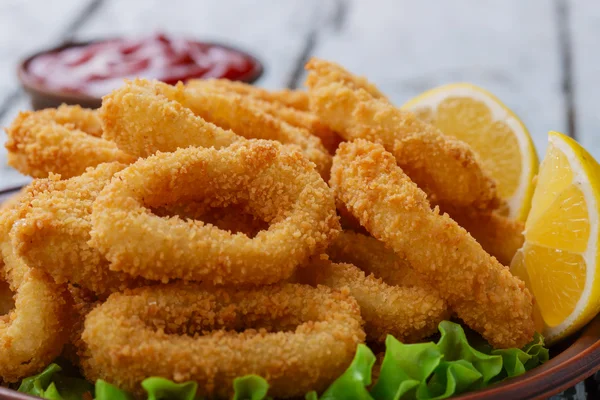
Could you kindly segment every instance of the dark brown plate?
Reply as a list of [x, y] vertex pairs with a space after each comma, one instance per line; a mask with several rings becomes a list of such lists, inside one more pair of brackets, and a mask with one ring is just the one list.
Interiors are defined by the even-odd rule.
[[[598, 315], [574, 337], [550, 349], [552, 358], [546, 363], [534, 369], [519, 377], [506, 380], [506, 381], [478, 391], [467, 393], [454, 398], [462, 400], [522, 400], [545, 399], [568, 388], [585, 379], [600, 370], [600, 315]], [[37, 399], [37, 397], [29, 396], [0, 386], [0, 400], [16, 400]], [[5, 198], [0, 198], [0, 203]]]
[[[90, 96], [83, 94], [70, 93], [50, 90], [43, 85], [32, 80], [26, 71], [28, 65], [31, 60], [41, 54], [62, 50], [66, 48], [78, 46], [84, 46], [99, 41], [111, 39], [111, 38], [98, 40], [71, 42], [65, 43], [59, 46], [43, 50], [35, 53], [20, 62], [17, 69], [17, 75], [21, 84], [30, 97], [32, 106], [34, 110], [53, 107], [57, 107], [63, 103], [75, 105], [77, 104], [87, 108], [98, 108], [101, 104], [101, 98]], [[211, 41], [206, 43], [225, 48], [240, 53], [253, 60], [255, 67], [237, 80], [247, 83], [253, 83], [262, 75], [264, 70], [263, 65], [257, 58], [251, 55], [246, 52], [231, 46]]]

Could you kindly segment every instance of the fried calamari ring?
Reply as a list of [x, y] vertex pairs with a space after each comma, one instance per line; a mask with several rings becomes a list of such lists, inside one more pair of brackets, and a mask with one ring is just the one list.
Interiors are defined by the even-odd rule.
[[[315, 136], [319, 138], [324, 146], [330, 154], [334, 154], [337, 147], [343, 139], [319, 120], [317, 116], [311, 112], [299, 110], [276, 102], [272, 102], [252, 97], [251, 102], [253, 106], [258, 108], [274, 117], [278, 118], [287, 123], [298, 128], [302, 128], [307, 130]], [[233, 98], [240, 95], [234, 91], [229, 90], [227, 86], [219, 84], [217, 80], [203, 80], [193, 85], [193, 90], [212, 91], [227, 95], [233, 93]]]
[[331, 183], [338, 197], [373, 236], [385, 243], [408, 260], [413, 268], [427, 280], [448, 302], [451, 307], [466, 324], [483, 335], [493, 346], [498, 348], [521, 347], [532, 339], [534, 331], [532, 296], [522, 281], [513, 275], [493, 257], [487, 254], [472, 237], [446, 214], [440, 215], [438, 208], [431, 210], [426, 194], [417, 187], [396, 163], [396, 159], [380, 145], [359, 139], [351, 143], [342, 143], [334, 158]]
[[159, 151], [168, 152], [191, 146], [222, 148], [242, 138], [229, 130], [225, 130], [193, 114], [191, 110], [181, 103], [185, 97], [183, 88], [160, 83], [137, 79], [132, 82], [126, 82], [124, 86], [103, 98], [102, 106], [99, 112], [103, 123], [104, 132], [102, 137], [115, 143], [121, 150], [138, 157], [147, 157]]
[[455, 221], [466, 230], [477, 240], [486, 252], [497, 258], [499, 262], [506, 266], [510, 265], [513, 257], [522, 246], [524, 242], [524, 225], [522, 222], [500, 215], [496, 212], [484, 211], [470, 209], [440, 206], [442, 212], [447, 212], [450, 216]]
[[60, 354], [69, 334], [70, 318], [69, 320], [70, 308], [64, 287], [56, 284], [44, 272], [30, 268], [22, 259], [15, 254], [8, 238], [8, 232], [20, 214], [19, 207], [4, 209], [0, 217], [0, 281], [6, 282], [14, 296], [14, 309], [6, 315], [0, 316], [0, 381], [13, 382], [39, 371]]
[[87, 167], [93, 166], [106, 162], [117, 161], [127, 163], [132, 162], [134, 158], [118, 149], [115, 144], [99, 137], [101, 133], [100, 121], [94, 111], [80, 108], [79, 106], [68, 106], [64, 105], [56, 109], [49, 109], [32, 112], [21, 112], [6, 131], [8, 136], [6, 147], [8, 151], [8, 163], [21, 172], [37, 178], [47, 177], [50, 172], [60, 174], [64, 179], [79, 175], [84, 172]]
[[48, 179], [34, 181], [31, 185], [32, 198], [28, 202], [25, 214], [14, 226], [11, 233], [12, 242], [16, 252], [31, 266], [45, 271], [58, 283], [73, 283], [90, 290], [104, 298], [112, 292], [139, 286], [147, 282], [142, 279], [133, 277], [123, 272], [110, 271], [108, 260], [97, 250], [87, 245], [90, 238], [92, 204], [101, 190], [108, 184], [115, 173], [123, 169], [124, 165], [116, 162], [102, 164], [90, 169], [81, 175], [67, 180], [57, 180], [56, 176], [52, 176]]
[[[188, 148], [169, 153], [162, 153], [138, 161], [117, 174], [110, 184], [106, 186], [93, 205], [91, 241], [111, 262], [111, 269], [125, 271], [135, 276], [164, 280], [174, 279], [205, 280], [217, 283], [273, 283], [289, 277], [297, 266], [311, 255], [324, 250], [339, 229], [332, 191], [314, 169], [313, 165], [300, 153], [273, 141], [245, 140], [220, 151], [213, 148]], [[269, 229], [261, 231], [254, 238], [221, 230], [212, 225], [176, 217], [166, 219], [150, 213], [149, 209], [171, 204], [181, 204], [190, 201], [201, 201], [212, 206], [240, 205], [247, 212], [270, 224]]]
[[327, 254], [333, 262], [353, 264], [368, 274], [373, 274], [375, 277], [380, 278], [386, 283], [390, 285], [411, 287], [414, 286], [423, 286], [425, 283], [422, 277], [411, 267], [409, 262], [390, 249], [382, 242], [372, 237], [360, 233], [344, 230], [341, 234], [332, 241], [326, 251]]
[[255, 289], [207, 289], [202, 286], [178, 283], [134, 290], [124, 294], [114, 294], [103, 304], [92, 311], [86, 319], [83, 339], [87, 345], [88, 357], [83, 360], [84, 374], [89, 380], [104, 379], [127, 391], [142, 395], [140, 382], [150, 376], [159, 376], [179, 382], [191, 380], [198, 382], [198, 395], [225, 398], [232, 394], [232, 383], [235, 378], [249, 374], [256, 374], [265, 378], [270, 384], [269, 394], [277, 399], [300, 396], [311, 390], [322, 391], [343, 372], [352, 360], [357, 344], [365, 339], [359, 307], [354, 299], [346, 293], [334, 291], [324, 287], [314, 288], [303, 285], [286, 284]]
[[215, 79], [205, 80], [191, 80], [187, 81], [186, 86], [192, 88], [203, 87], [207, 81], [212, 85], [221, 89], [231, 92], [261, 100], [279, 104], [303, 111], [309, 111], [309, 100], [307, 92], [298, 90], [291, 90], [287, 89], [271, 91], [267, 90], [245, 83], [223, 79]]
[[275, 140], [284, 144], [297, 146], [308, 159], [316, 164], [317, 169], [322, 176], [328, 177], [331, 164], [331, 157], [318, 137], [314, 136], [306, 129], [293, 126], [281, 119], [275, 117], [258, 106], [249, 98], [236, 94], [225, 94], [213, 91], [188, 89], [184, 93], [182, 103], [196, 115], [225, 129], [230, 129], [236, 133], [248, 139], [260, 139]]
[[346, 288], [359, 304], [362, 316], [365, 321], [366, 339], [383, 343], [389, 333], [402, 342], [415, 342], [427, 337], [436, 332], [438, 324], [449, 317], [448, 307], [437, 292], [423, 285], [411, 287], [390, 285], [373, 275], [367, 275], [357, 267], [351, 264], [333, 263], [326, 259], [312, 260], [311, 262], [297, 271], [297, 281], [315, 286], [322, 285], [341, 290]]
[[486, 209], [497, 208], [502, 202], [496, 190], [495, 182], [483, 168], [480, 160], [467, 144], [446, 136], [436, 128], [420, 120], [414, 115], [396, 108], [386, 100], [376, 98], [368, 92], [347, 81], [333, 79], [331, 74], [321, 74], [321, 67], [328, 62], [313, 59], [305, 67], [310, 71], [307, 80], [311, 102], [311, 107], [324, 122], [348, 141], [360, 138], [379, 143], [395, 156], [398, 164], [415, 183], [426, 192], [432, 201], [437, 204], [441, 202], [458, 206]]
[[319, 172], [324, 176], [328, 175], [331, 162], [331, 157], [318, 139], [305, 130], [297, 128], [276, 119], [247, 102], [214, 93], [187, 89], [182, 85], [173, 86], [160, 82], [138, 79], [127, 84], [104, 98], [102, 107], [100, 112], [104, 123], [104, 137], [115, 142], [121, 149], [137, 156], [146, 157], [158, 151], [170, 151], [191, 146], [222, 148], [242, 139], [267, 139], [298, 147], [308, 159], [316, 164]]

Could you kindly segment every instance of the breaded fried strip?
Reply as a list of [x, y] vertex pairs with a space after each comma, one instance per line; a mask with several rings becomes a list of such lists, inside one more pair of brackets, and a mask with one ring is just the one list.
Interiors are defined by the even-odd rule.
[[409, 261], [413, 268], [440, 292], [460, 318], [469, 326], [480, 333], [494, 346], [500, 348], [521, 347], [531, 340], [534, 332], [533, 313], [533, 298], [521, 280], [511, 275], [510, 271], [485, 252], [473, 238], [446, 214], [441, 215], [438, 209], [431, 209], [425, 193], [417, 187], [396, 163], [396, 159], [380, 145], [363, 140], [357, 140], [351, 143], [342, 143], [334, 158], [330, 184], [338, 197], [373, 236], [384, 242]]
[[471, 206], [484, 209], [497, 208], [501, 202], [496, 190], [495, 183], [488, 173], [483, 170], [481, 162], [467, 144], [444, 135], [436, 128], [420, 120], [410, 113], [398, 109], [385, 100], [376, 98], [366, 91], [349, 83], [319, 73], [320, 69], [313, 69], [317, 61], [313, 60], [306, 65], [309, 72], [307, 80], [312, 108], [321, 120], [347, 140], [364, 139], [381, 144], [395, 156], [398, 164], [415, 183], [426, 192], [433, 203], [443, 202], [457, 206]]
[[207, 82], [213, 86], [217, 86], [225, 90], [258, 99], [282, 105], [304, 111], [309, 111], [309, 102], [308, 95], [305, 91], [284, 89], [282, 90], [269, 91], [255, 86], [240, 82], [223, 79], [211, 79], [209, 80], [190, 80], [186, 82], [186, 86], [191, 88], [204, 86]]
[[365, 331], [368, 340], [384, 342], [389, 333], [402, 342], [416, 342], [436, 332], [439, 322], [450, 317], [446, 304], [435, 290], [421, 286], [408, 287], [391, 285], [372, 274], [368, 275], [352, 264], [334, 263], [325, 259], [318, 259], [298, 270], [297, 279], [302, 283], [307, 283], [314, 286], [323, 285], [336, 289], [347, 289], [357, 301], [360, 307], [362, 316], [365, 321]]
[[522, 222], [500, 215], [495, 212], [483, 211], [440, 206], [442, 212], [447, 212], [451, 218], [470, 233], [481, 245], [486, 252], [495, 257], [504, 265], [509, 266], [514, 255], [522, 246], [524, 242], [524, 225]]
[[135, 159], [119, 149], [114, 143], [100, 138], [101, 131], [98, 118], [93, 110], [86, 110], [76, 106], [62, 106], [57, 109], [49, 109], [32, 112], [21, 112], [6, 131], [8, 138], [6, 145], [8, 152], [8, 163], [21, 172], [36, 178], [45, 178], [50, 173], [58, 173], [64, 178], [68, 178], [82, 174], [86, 168], [106, 162], [117, 161], [127, 163], [131, 162]]
[[[277, 102], [272, 102], [256, 98], [251, 98], [252, 105], [269, 114], [295, 127], [305, 129], [320, 139], [324, 147], [332, 154], [343, 139], [319, 120], [319, 119], [314, 113], [293, 108]], [[229, 91], [226, 85], [218, 85], [215, 80], [197, 81], [199, 83], [193, 86], [193, 90], [212, 91], [225, 95], [229, 94], [235, 97], [239, 94], [234, 91]]]

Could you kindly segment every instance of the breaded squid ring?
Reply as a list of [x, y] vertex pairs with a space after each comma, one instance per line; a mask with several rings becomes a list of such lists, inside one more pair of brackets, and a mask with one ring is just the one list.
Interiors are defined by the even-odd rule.
[[181, 103], [184, 98], [184, 91], [182, 87], [177, 87], [162, 83], [137, 79], [132, 82], [127, 82], [119, 89], [104, 97], [99, 112], [102, 120], [104, 132], [102, 137], [115, 143], [122, 150], [137, 157], [144, 158], [154, 154], [158, 151], [169, 152], [190, 146], [219, 148], [227, 146], [242, 138], [231, 131], [223, 129], [193, 114], [191, 110]]
[[[300, 152], [289, 149], [276, 142], [259, 140], [244, 140], [224, 149], [190, 147], [170, 153], [161, 153], [138, 161], [117, 174], [110, 184], [103, 189], [93, 205], [91, 243], [111, 261], [111, 269], [125, 271], [133, 275], [162, 280], [181, 279], [210, 281], [214, 283], [272, 283], [288, 278], [297, 266], [311, 255], [324, 250], [339, 229], [332, 191], [314, 169], [313, 165]], [[261, 231], [254, 238], [225, 231], [199, 221], [181, 219], [177, 217], [166, 219], [150, 213], [148, 209], [188, 201], [201, 201], [212, 206], [240, 205], [247, 212], [270, 224], [269, 229]]]
[[523, 282], [512, 274], [493, 257], [487, 254], [473, 238], [446, 214], [440, 215], [438, 208], [431, 210], [426, 194], [415, 185], [396, 163], [396, 159], [380, 145], [359, 139], [351, 143], [343, 143], [338, 149], [334, 161], [330, 183], [338, 197], [369, 232], [408, 260], [413, 268], [427, 280], [448, 302], [450, 306], [467, 325], [481, 334], [496, 348], [523, 347], [534, 335], [533, 308], [533, 298]]
[[362, 316], [365, 322], [366, 339], [383, 343], [389, 333], [402, 342], [416, 342], [435, 333], [440, 322], [448, 318], [450, 314], [444, 301], [436, 291], [423, 285], [410, 287], [390, 285], [372, 274], [368, 275], [352, 264], [334, 263], [325, 259], [318, 259], [311, 262], [297, 271], [297, 281], [315, 286], [322, 285], [341, 290], [346, 288], [359, 304]]
[[288, 107], [304, 111], [309, 111], [309, 100], [307, 92], [299, 90], [291, 90], [287, 89], [271, 91], [267, 90], [245, 83], [223, 79], [211, 79], [207, 80], [201, 79], [196, 80], [190, 80], [186, 82], [186, 86], [192, 88], [203, 87], [207, 81], [211, 85], [231, 92], [261, 100], [279, 104]]
[[244, 138], [275, 140], [287, 145], [297, 146], [309, 160], [315, 163], [319, 172], [324, 176], [328, 176], [331, 161], [331, 157], [318, 139], [305, 130], [290, 125], [273, 117], [239, 98], [233, 99], [219, 94], [187, 89], [182, 85], [172, 86], [161, 82], [138, 79], [104, 97], [100, 113], [104, 123], [104, 137], [115, 142], [121, 149], [137, 156], [146, 157], [158, 151], [170, 151], [191, 146], [221, 148]]
[[360, 138], [379, 143], [395, 156], [398, 164], [415, 183], [428, 194], [431, 201], [437, 204], [444, 203], [464, 207], [476, 207], [482, 209], [493, 209], [499, 207], [502, 202], [497, 193], [495, 182], [487, 172], [483, 170], [480, 160], [467, 144], [446, 136], [436, 128], [420, 120], [413, 114], [396, 108], [386, 100], [376, 98], [365, 90], [340, 80], [334, 80], [327, 74], [321, 75], [317, 66], [326, 62], [314, 59], [305, 66], [310, 71], [307, 80], [312, 108], [324, 123], [337, 132], [347, 140], [352, 140]]
[[317, 169], [322, 176], [328, 177], [331, 164], [331, 157], [319, 138], [313, 135], [307, 129], [296, 127], [272, 115], [259, 107], [250, 99], [237, 94], [226, 94], [204, 90], [195, 90], [187, 88], [184, 93], [182, 103], [196, 115], [225, 129], [230, 129], [236, 133], [248, 139], [260, 139], [275, 140], [287, 145], [297, 146], [308, 159], [316, 164]]
[[513, 257], [522, 246], [524, 242], [524, 223], [501, 215], [495, 212], [475, 210], [466, 208], [447, 207], [442, 205], [440, 207], [442, 212], [447, 212], [451, 218], [471, 234], [483, 248], [487, 252], [491, 255], [497, 258], [499, 262], [506, 266], [510, 265]]
[[[323, 145], [330, 154], [334, 154], [337, 147], [343, 139], [328, 127], [320, 121], [320, 119], [313, 113], [292, 108], [276, 102], [272, 102], [256, 98], [251, 98], [251, 104], [274, 117], [278, 118], [287, 123], [298, 128], [302, 128], [307, 130], [312, 134], [320, 139]], [[217, 84], [217, 80], [205, 80], [200, 81], [191, 88], [195, 90], [212, 91], [226, 95], [228, 94], [234, 98], [240, 95], [234, 91], [229, 90], [226, 85]]]
[[24, 261], [15, 254], [7, 235], [20, 212], [16, 209], [4, 209], [0, 217], [0, 281], [6, 282], [14, 295], [14, 309], [6, 315], [0, 315], [0, 381], [15, 382], [22, 378], [38, 372], [60, 354], [69, 334], [70, 318], [70, 307], [64, 287], [56, 284], [44, 272], [30, 268]]
[[360, 233], [344, 230], [330, 244], [325, 253], [336, 263], [346, 263], [355, 265], [367, 274], [372, 274], [390, 285], [410, 287], [415, 286], [422, 286], [426, 283], [421, 276], [410, 266], [410, 263], [392, 250], [386, 247], [384, 243], [372, 237]]
[[33, 196], [28, 202], [25, 213], [12, 229], [11, 236], [15, 250], [30, 266], [45, 271], [58, 283], [72, 283], [92, 291], [104, 299], [112, 292], [147, 284], [145, 280], [133, 277], [123, 272], [110, 271], [108, 260], [97, 250], [87, 245], [90, 238], [92, 204], [99, 193], [110, 181], [114, 174], [126, 166], [117, 162], [101, 164], [90, 169], [81, 175], [67, 180], [57, 180], [55, 175], [48, 179], [34, 181], [31, 185]]
[[125, 294], [115, 293], [103, 304], [92, 311], [86, 319], [83, 339], [87, 346], [88, 357], [83, 359], [84, 374], [89, 380], [104, 379], [127, 391], [142, 395], [140, 382], [149, 376], [159, 376], [179, 382], [191, 380], [198, 383], [198, 395], [230, 399], [234, 378], [255, 373], [270, 382], [269, 395], [278, 398], [302, 396], [310, 390], [322, 391], [347, 368], [352, 360], [357, 345], [365, 339], [359, 307], [354, 299], [346, 293], [334, 291], [324, 287], [314, 288], [303, 285], [288, 284], [251, 289], [207, 289], [199, 285], [177, 283], [133, 290]]
[[101, 134], [100, 121], [95, 112], [76, 106], [61, 105], [58, 109], [48, 109], [32, 112], [21, 112], [6, 131], [8, 136], [8, 140], [5, 145], [8, 151], [8, 163], [21, 172], [36, 178], [45, 178], [50, 173], [60, 174], [64, 179], [79, 175], [85, 171], [88, 167], [97, 165], [101, 163], [115, 161], [130, 163], [135, 159], [122, 151], [113, 143], [99, 137]]

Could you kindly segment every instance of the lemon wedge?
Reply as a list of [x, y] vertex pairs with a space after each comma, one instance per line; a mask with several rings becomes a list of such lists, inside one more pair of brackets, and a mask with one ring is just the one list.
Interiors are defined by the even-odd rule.
[[510, 217], [524, 221], [529, 211], [533, 189], [532, 181], [537, 172], [538, 160], [532, 140], [525, 126], [514, 113], [492, 94], [477, 86], [465, 83], [456, 83], [442, 86], [425, 92], [406, 103], [402, 108], [414, 113], [420, 118], [434, 125], [447, 135], [452, 136], [469, 144], [479, 155], [487, 171], [496, 179], [500, 196], [506, 200], [509, 208], [508, 213]]
[[550, 132], [547, 152], [541, 165], [536, 187], [532, 200], [531, 210], [525, 224], [525, 243], [512, 260], [511, 271], [524, 280], [536, 299], [536, 322], [538, 330], [543, 333], [550, 344], [575, 332], [593, 318], [600, 310], [600, 267], [598, 247], [600, 206], [600, 166], [589, 153], [571, 138], [556, 132]]

